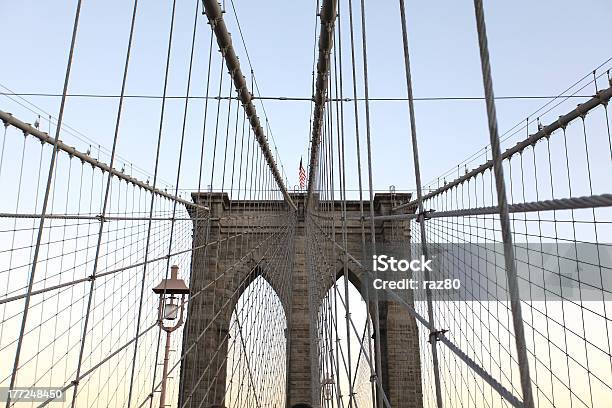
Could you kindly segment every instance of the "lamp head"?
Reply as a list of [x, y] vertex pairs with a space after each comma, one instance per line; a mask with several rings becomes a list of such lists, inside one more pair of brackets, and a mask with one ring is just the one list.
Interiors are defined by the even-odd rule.
[[174, 264], [171, 268], [171, 275], [170, 279], [162, 279], [160, 284], [153, 288], [153, 292], [160, 295], [184, 295], [189, 294], [189, 289], [185, 283], [183, 279], [178, 279], [178, 266]]

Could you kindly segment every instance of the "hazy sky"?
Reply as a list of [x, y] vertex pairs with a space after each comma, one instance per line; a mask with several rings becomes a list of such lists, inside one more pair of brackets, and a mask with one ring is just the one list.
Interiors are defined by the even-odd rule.
[[[496, 96], [534, 96], [556, 95], [603, 63], [608, 69], [612, 55], [612, 1], [592, 0], [490, 1], [485, 3], [494, 85]], [[472, 1], [416, 1], [406, 0], [415, 97], [477, 97], [483, 95]], [[233, 0], [261, 95], [310, 98], [314, 52], [318, 32], [315, 28], [317, 6], [314, 1], [247, 1]], [[0, 36], [3, 40], [0, 85], [18, 93], [61, 93], [76, 1], [0, 0]], [[84, 1], [68, 93], [118, 95], [133, 2], [124, 0]], [[416, 111], [423, 178], [426, 183], [447, 171], [488, 142], [484, 104], [481, 100], [442, 101], [416, 101]], [[406, 96], [398, 1], [371, 1], [366, 1], [367, 35], [370, 96], [374, 98]], [[392, 183], [399, 190], [414, 188], [406, 102], [371, 102], [372, 123], [374, 187], [385, 191]], [[161, 96], [172, 0], [139, 0], [133, 49], [127, 85], [127, 94]], [[117, 168], [128, 162], [143, 170], [125, 169], [141, 179], [147, 179], [154, 169], [160, 106], [159, 98], [131, 98], [126, 101], [119, 136]], [[310, 101], [265, 101], [265, 109], [290, 187], [297, 184], [300, 157], [308, 163]], [[91, 147], [92, 154], [108, 162], [108, 156], [97, 151], [96, 143], [107, 149], [111, 146], [117, 106], [117, 98], [74, 98], [67, 101], [64, 123], [81, 133], [63, 131], [60, 139], [84, 151]], [[194, 12], [198, 0], [178, 0], [167, 95], [180, 96], [185, 94]], [[160, 161], [161, 188], [175, 180], [183, 107], [181, 98], [167, 101]], [[204, 101], [200, 99], [190, 102], [186, 133], [186, 149], [179, 187], [189, 189], [196, 188]], [[204, 95], [210, 31], [204, 16], [199, 16], [191, 95]], [[497, 101], [500, 130], [509, 129], [547, 101], [514, 99]], [[231, 1], [224, 15], [245, 74], [249, 76], [250, 68], [237, 25]], [[344, 96], [351, 96], [346, 4], [344, 0], [340, 4], [345, 79]], [[39, 109], [31, 110], [0, 94], [0, 109], [11, 112], [26, 122], [34, 122]], [[353, 132], [347, 123], [348, 189], [356, 187]], [[29, 96], [25, 98], [51, 115], [57, 115], [60, 97]], [[545, 125], [584, 99], [573, 99], [543, 119]], [[599, 171], [599, 185], [609, 192], [608, 172]], [[219, 56], [215, 45], [212, 77], [218, 77]], [[203, 174], [209, 174], [211, 151], [208, 141]], [[3, 172], [2, 191], [15, 180]], [[359, 95], [363, 96], [362, 69], [358, 66]], [[11, 153], [6, 165], [17, 165], [19, 158]], [[592, 85], [578, 93], [590, 96], [595, 91]], [[2, 208], [12, 198], [10, 193], [0, 198]], [[221, 118], [227, 114], [227, 102], [221, 104]], [[12, 153], [21, 145], [12, 140], [9, 145]], [[212, 119], [217, 105], [214, 101], [208, 109]], [[256, 104], [259, 115], [265, 121], [261, 104]], [[210, 94], [217, 95], [216, 78]], [[601, 163], [609, 164], [605, 150]], [[598, 81], [600, 89], [607, 86], [604, 80]], [[345, 104], [345, 111], [352, 111], [352, 104]], [[227, 77], [222, 94], [228, 92]], [[508, 141], [506, 146], [516, 143], [517, 138]], [[218, 176], [213, 184], [220, 187]], [[20, 133], [12, 130], [11, 138]]]
[[[496, 95], [555, 95], [612, 56], [612, 27], [608, 21], [612, 6], [607, 0], [575, 1], [519, 1], [485, 3]], [[417, 97], [448, 96], [482, 96], [482, 90], [472, 1], [435, 2], [407, 1], [407, 9], [415, 93]], [[311, 89], [316, 3], [311, 1], [279, 1], [252, 2], [234, 1], [260, 90], [264, 96], [311, 96]], [[50, 2], [1, 0], [3, 59], [0, 69], [0, 84], [16, 92], [61, 92], [76, 1]], [[69, 93], [118, 94], [132, 3], [124, 0], [84, 1]], [[482, 101], [418, 101], [416, 110], [424, 181], [432, 180], [484, 145], [488, 139]], [[398, 1], [366, 1], [370, 90], [371, 97], [405, 97]], [[386, 189], [392, 183], [399, 189], [414, 188], [408, 138], [407, 108], [405, 102], [372, 102], [372, 127], [375, 188]], [[127, 94], [161, 95], [171, 1], [140, 1]], [[273, 133], [290, 185], [297, 184], [299, 157], [307, 161], [310, 106], [308, 101], [265, 101], [265, 106]], [[152, 173], [159, 118], [159, 100], [131, 99], [126, 103], [120, 135], [119, 156]], [[65, 122], [105, 147], [111, 146], [117, 99], [68, 99]], [[195, 0], [178, 0], [168, 95], [184, 95]], [[172, 184], [174, 178], [182, 100], [168, 102], [161, 163], [162, 179]], [[501, 100], [497, 105], [501, 130], [508, 129], [546, 101], [542, 100]], [[209, 30], [201, 19], [192, 82], [192, 95], [203, 95]], [[229, 2], [225, 17], [245, 73], [250, 72]], [[181, 187], [194, 189], [197, 155], [187, 157]], [[32, 123], [36, 116], [1, 96], [0, 107]], [[33, 103], [56, 116], [59, 97], [27, 97]], [[343, 32], [345, 73], [349, 74], [348, 32]], [[197, 140], [202, 120], [196, 118], [186, 131]], [[62, 139], [85, 150], [87, 146], [64, 133]], [[202, 100], [192, 102], [192, 111], [202, 110]], [[346, 22], [346, 2], [341, 2], [341, 14]], [[356, 186], [356, 180], [349, 178], [348, 188]], [[349, 83], [345, 83], [345, 97], [350, 91]], [[257, 105], [259, 116], [263, 117], [261, 106]], [[582, 93], [593, 94], [591, 88]]]

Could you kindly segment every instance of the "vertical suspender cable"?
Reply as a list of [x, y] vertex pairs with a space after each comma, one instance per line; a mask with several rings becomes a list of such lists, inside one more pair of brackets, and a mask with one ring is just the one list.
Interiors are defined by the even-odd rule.
[[[426, 236], [424, 210], [422, 195], [422, 188], [416, 128], [416, 121], [414, 107], [414, 100], [410, 62], [404, 0], [399, 0], [401, 23], [406, 82], [408, 97], [408, 102], [410, 119], [411, 137], [418, 207], [422, 252], [425, 258], [429, 260], [429, 254]], [[437, 406], [439, 408], [443, 407], [440, 379], [436, 337], [431, 335], [435, 329], [431, 289], [427, 286], [426, 294], [428, 317], [430, 324], [430, 332], [433, 369]], [[429, 270], [424, 271], [426, 281], [430, 281]]]
[[337, 13], [337, 0], [325, 0], [322, 5], [320, 13], [321, 24], [318, 45], [317, 73], [313, 98], [315, 104], [312, 114], [310, 159], [309, 170], [306, 205], [307, 209], [311, 204], [311, 200], [315, 187], [317, 176], [320, 144], [328, 89], [328, 78], [330, 71], [330, 53], [333, 46], [334, 39], [333, 35]]
[[[178, 161], [177, 166], [174, 195], [178, 196], [179, 187], [182, 164], [187, 117], [189, 105], [192, 73], [198, 22], [199, 18], [199, 0], [196, 0], [195, 15], [193, 24], [191, 45], [185, 97], [180, 142]], [[164, 285], [169, 277], [170, 266], [172, 249], [174, 241], [175, 221], [178, 201], [174, 200], [172, 206], [172, 216], [170, 222], [170, 229], [164, 279]], [[153, 395], [155, 388], [155, 380], [157, 375], [158, 361], [160, 349], [160, 343], [162, 339], [162, 330], [160, 329], [157, 337], [152, 382], [152, 389], [150, 395]], [[165, 390], [166, 382], [162, 380], [162, 387], [160, 399], [160, 406], [164, 407], [166, 394]], [[167, 332], [166, 347], [169, 347], [170, 332]], [[162, 297], [166, 297], [166, 289], [164, 286]], [[148, 405], [152, 405], [153, 397]], [[199, 216], [196, 215], [196, 223]], [[164, 378], [168, 373], [164, 373]]]
[[[366, 250], [365, 237], [365, 222], [363, 200], [362, 175], [361, 166], [361, 154], [359, 126], [359, 115], [357, 91], [355, 41], [353, 18], [352, 0], [348, 0], [349, 23], [350, 33], [351, 59], [352, 88], [353, 94], [353, 103], [355, 122], [355, 145], [357, 164], [357, 171], [359, 198], [360, 232], [361, 232], [361, 249], [364, 254]], [[376, 386], [378, 383], [371, 382], [372, 404], [376, 405]], [[370, 323], [370, 319], [366, 319], [367, 333], [368, 339], [372, 339], [372, 329]], [[366, 286], [365, 295], [365, 300], [369, 308], [370, 301], [369, 291]], [[368, 341], [368, 355], [372, 357], [372, 346], [370, 341]], [[373, 379], [375, 370], [371, 369], [371, 377]]]
[[204, 9], [207, 17], [217, 38], [217, 42], [222, 51], [227, 67], [230, 72], [236, 91], [246, 113], [257, 141], [269, 167], [273, 173], [278, 186], [281, 190], [287, 203], [293, 210], [297, 209], [288, 191], [275, 162], [255, 108], [252, 102], [253, 97], [249, 90], [239, 62], [232, 44], [231, 38], [227, 30], [223, 17], [223, 13], [220, 6], [216, 0], [203, 0]]
[[[374, 209], [373, 177], [372, 170], [371, 131], [370, 122], [369, 99], [368, 74], [366, 34], [365, 7], [364, 0], [360, 1], [361, 11], [361, 24], [363, 63], [364, 91], [366, 131], [366, 140], [368, 167], [369, 195], [370, 228], [372, 251], [376, 254], [376, 249]], [[374, 311], [375, 351], [377, 375], [377, 382], [379, 386], [377, 394], [377, 406], [383, 407], [383, 397], [384, 391], [383, 387], [382, 366], [380, 335], [379, 301], [377, 292], [374, 291], [373, 301]]]
[[[343, 92], [342, 57], [342, 44], [341, 17], [339, 17], [338, 34], [337, 59], [334, 51], [335, 94], [336, 116], [337, 117], [338, 159], [340, 188], [342, 233], [342, 245], [348, 249], [347, 213], [346, 202], [346, 173], [344, 151], [344, 113], [343, 104], [338, 100], [342, 100]], [[346, 251], [343, 252], [343, 261], [344, 291], [346, 307], [345, 322], [346, 327], [348, 367], [347, 373], [349, 381], [349, 400], [348, 407], [358, 406], [355, 400], [354, 383], [351, 379], [352, 375], [350, 337], [350, 312], [348, 268], [348, 256]], [[358, 362], [355, 371], [355, 378], [357, 374]], [[338, 7], [338, 13], [340, 16], [340, 4]], [[334, 291], [334, 298], [338, 295]]]
[[[144, 262], [139, 298], [139, 302], [136, 325], [136, 333], [132, 358], [132, 363], [127, 407], [130, 408], [131, 404], [134, 385], [134, 376], [136, 372], [136, 361], [138, 350], [138, 340], [140, 335], [144, 292], [150, 246], [153, 214], [155, 202], [155, 195], [151, 194], [145, 247]], [[163, 93], [160, 114], [158, 137], [156, 151], [155, 167], [153, 178], [153, 187], [156, 187], [158, 179], [159, 161], [163, 131], [164, 117], [167, 97], [167, 91], [172, 45], [175, 23], [176, 0], [173, 0], [172, 5], [170, 28], [167, 47], [167, 51], [165, 67]]]
[[[126, 52], [120, 97], [118, 106], [113, 139], [113, 143], [109, 165], [109, 169], [113, 169], [114, 164], [119, 130], [127, 80], [135, 23], [138, 4], [138, 0], [135, 0], [133, 6], [128, 43]], [[83, 327], [80, 349], [75, 376], [73, 394], [71, 406], [75, 408], [78, 386], [78, 379], [80, 376], [83, 356], [90, 315], [95, 287], [95, 279], [91, 279], [88, 298], [87, 310]], [[113, 172], [109, 170], [108, 174], [103, 205], [102, 208], [95, 255], [93, 267], [93, 271], [91, 276], [95, 278], [97, 272], [104, 227], [104, 218], [108, 203]]]
[[[359, 129], [359, 119], [357, 100], [356, 70], [354, 38], [352, 0], [348, 0], [350, 34], [351, 56], [353, 92], [355, 123], [356, 150], [359, 193], [360, 223], [362, 250], [365, 254], [366, 249], [365, 238], [365, 231], [362, 180]], [[367, 359], [370, 364], [373, 405], [382, 406], [382, 402], [389, 406], [388, 399], [385, 394], [380, 377], [376, 375], [376, 364], [372, 365], [369, 358]], [[375, 302], [373, 315], [375, 315], [372, 320], [376, 330], [378, 319], [378, 304]], [[368, 338], [372, 338], [372, 333], [370, 327], [370, 319], [366, 319], [366, 326], [368, 334]], [[365, 294], [365, 300], [367, 305], [371, 305], [369, 291], [366, 287]], [[368, 355], [372, 356], [371, 344], [368, 340]]]
[[534, 404], [532, 393], [523, 320], [522, 316], [516, 268], [514, 258], [514, 252], [504, 177], [493, 89], [483, 4], [481, 0], [474, 0], [474, 5], [478, 36], [483, 82], [487, 112], [496, 189], [497, 193], [501, 228], [504, 247], [505, 266], [509, 290], [513, 322], [523, 397], [524, 408], [533, 408]]
[[[72, 64], [79, 22], [82, 0], [79, 0], [77, 4], [74, 21], [70, 48], [64, 81], [62, 96], [58, 117], [52, 155], [49, 167], [49, 170], [38, 229], [36, 242], [28, 284], [19, 336], [17, 342], [13, 367], [10, 381], [9, 390], [13, 389], [15, 385], [17, 372], [19, 368], [19, 363], [29, 308], [31, 296], [40, 249], [49, 198], [55, 167], [58, 148], [58, 144], [64, 112], [68, 86]], [[6, 401], [6, 408], [10, 407], [10, 392]]]

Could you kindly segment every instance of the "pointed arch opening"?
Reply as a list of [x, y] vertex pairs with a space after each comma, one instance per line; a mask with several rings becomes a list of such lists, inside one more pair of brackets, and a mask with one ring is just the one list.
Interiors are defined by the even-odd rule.
[[372, 320], [365, 300], [361, 293], [359, 278], [350, 270], [340, 269], [335, 280], [322, 299], [319, 309], [318, 321], [319, 339], [319, 366], [321, 390], [320, 394], [321, 406], [340, 407], [349, 405], [349, 401], [353, 398], [351, 406], [368, 407], [374, 406], [371, 378], [375, 364]]
[[260, 275], [253, 278], [242, 292], [233, 309], [230, 320], [227, 357], [225, 407], [230, 408], [238, 408], [246, 406], [259, 406], [261, 401], [280, 407], [285, 405], [286, 397], [286, 363], [287, 359], [286, 338], [287, 320], [284, 308], [278, 293], [264, 277]]

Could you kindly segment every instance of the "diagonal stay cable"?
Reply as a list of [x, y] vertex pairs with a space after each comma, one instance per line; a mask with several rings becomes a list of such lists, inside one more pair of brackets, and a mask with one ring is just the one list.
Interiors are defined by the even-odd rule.
[[[236, 322], [238, 326], [238, 331], [242, 348], [245, 354], [245, 357], [247, 369], [249, 375], [249, 379], [254, 390], [255, 390], [255, 384], [253, 380], [253, 376], [251, 366], [249, 361], [248, 354], [242, 333], [242, 326], [240, 322], [238, 314], [236, 314]], [[257, 407], [261, 407], [257, 392], [254, 393], [255, 396]]]
[[234, 85], [252, 128], [256, 139], [272, 173], [287, 202], [293, 210], [297, 209], [286, 187], [281, 174], [279, 173], [276, 163], [268, 145], [267, 138], [261, 125], [252, 101], [252, 97], [243, 74], [230, 37], [223, 19], [223, 12], [216, 0], [203, 0], [206, 14], [216, 36], [218, 44], [224, 57], [227, 67], [231, 74]]
[[141, 181], [112, 166], [102, 162], [88, 154], [79, 151], [73, 147], [67, 145], [60, 140], [58, 140], [15, 117], [9, 113], [0, 110], [0, 119], [5, 123], [21, 130], [26, 134], [34, 136], [42, 142], [54, 146], [58, 151], [62, 151], [105, 172], [112, 173], [113, 176], [125, 181], [137, 187], [141, 188], [154, 194], [165, 198], [179, 202], [184, 205], [190, 207], [197, 207], [197, 204], [188, 201], [168, 193], [153, 186], [146, 182]]
[[[59, 150], [56, 144], [53, 149], [48, 174], [45, 193], [42, 206], [42, 216], [39, 222], [36, 245], [34, 252], [31, 270], [29, 276], [28, 293], [32, 292], [44, 228], [45, 220], [44, 214], [46, 214], [55, 167], [58, 150]], [[67, 93], [79, 24], [82, 1], [79, 0], [76, 7], [71, 40], [67, 65], [65, 73], [62, 95], [54, 141], [58, 143], [61, 129], [61, 125], [64, 114]], [[30, 301], [30, 296], [27, 296], [25, 300], [23, 318], [22, 316], [19, 339], [15, 353], [14, 362], [9, 386], [9, 390], [14, 388], [19, 367], [20, 354], [23, 344], [23, 334], [26, 327]], [[10, 393], [6, 401], [6, 407], [9, 408], [11, 404]]]
[[[523, 403], [507, 389], [494, 378], [490, 374], [467, 355], [449, 339], [441, 334], [437, 340], [445, 345], [471, 368], [477, 374], [512, 405], [516, 408], [524, 408]], [[419, 314], [412, 305], [407, 302], [391, 289], [384, 287], [385, 291], [396, 300], [420, 323], [428, 329], [432, 329], [433, 327], [428, 320]], [[373, 276], [371, 271], [364, 267], [361, 262], [352, 255], [346, 249], [326, 235], [317, 223], [313, 223], [323, 234], [327, 240], [332, 241], [336, 247], [347, 254], [348, 259], [352, 263], [363, 273]]]
[[504, 256], [510, 299], [517, 354], [519, 363], [519, 371], [523, 396], [523, 403], [526, 408], [534, 408], [534, 403], [531, 384], [530, 371], [521, 306], [514, 252], [512, 232], [510, 221], [503, 166], [498, 129], [491, 70], [484, 12], [482, 0], [474, 0], [474, 5], [477, 27], [482, 73], [488, 120], [493, 166], [499, 211], [499, 220], [504, 247]]
[[[535, 133], [500, 154], [500, 159], [506, 159], [511, 157], [515, 154], [521, 152], [528, 147], [536, 144], [537, 142], [550, 136], [557, 130], [565, 128], [570, 122], [583, 116], [595, 108], [601, 105], [606, 106], [612, 98], [612, 86], [604, 90], [600, 90], [595, 96], [583, 103], [578, 105], [575, 109], [560, 117], [555, 121], [543, 127]], [[475, 169], [471, 170], [464, 175], [424, 195], [422, 200], [427, 200], [453, 188], [493, 167], [493, 160], [489, 160]], [[393, 208], [394, 211], [414, 206], [417, 200], [413, 200], [407, 203], [401, 204]]]

